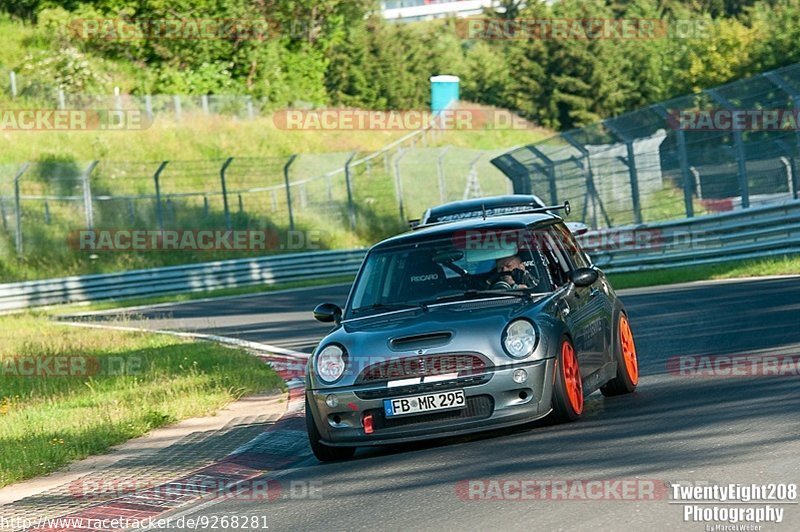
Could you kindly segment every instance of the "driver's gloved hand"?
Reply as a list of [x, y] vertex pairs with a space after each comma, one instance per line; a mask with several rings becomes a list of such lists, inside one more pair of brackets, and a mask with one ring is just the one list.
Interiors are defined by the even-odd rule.
[[521, 269], [515, 269], [510, 272], [507, 272], [510, 276], [514, 282], [514, 285], [526, 284], [527, 273]]
[[493, 275], [488, 284], [494, 289], [508, 289], [516, 287], [518, 285], [522, 285], [531, 286], [525, 281], [528, 281], [528, 274], [524, 270], [518, 269], [514, 269], [514, 270], [502, 272], [497, 272]]

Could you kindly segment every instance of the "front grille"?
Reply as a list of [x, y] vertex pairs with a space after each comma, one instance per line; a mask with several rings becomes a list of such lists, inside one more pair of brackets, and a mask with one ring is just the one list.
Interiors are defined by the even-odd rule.
[[361, 399], [378, 399], [408, 395], [430, 393], [485, 384], [491, 379], [492, 374], [486, 374], [444, 381], [418, 384], [380, 389], [355, 391], [355, 395]]
[[356, 381], [356, 384], [382, 382], [410, 378], [441, 375], [453, 373], [458, 373], [459, 377], [473, 375], [481, 372], [491, 364], [482, 356], [476, 353], [464, 353], [462, 354], [438, 354], [409, 356], [383, 361], [369, 366], [363, 370]]
[[435, 424], [454, 421], [469, 421], [489, 418], [492, 414], [494, 409], [494, 399], [488, 395], [466, 397], [467, 408], [456, 410], [449, 410], [427, 414], [405, 416], [386, 418], [383, 409], [366, 410], [365, 413], [373, 415], [373, 426], [376, 433], [380, 430], [412, 425]]

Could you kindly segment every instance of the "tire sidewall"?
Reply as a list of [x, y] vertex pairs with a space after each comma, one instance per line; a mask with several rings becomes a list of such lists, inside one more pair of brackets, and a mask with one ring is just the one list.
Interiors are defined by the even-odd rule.
[[563, 345], [566, 341], [571, 345], [574, 351], [574, 344], [568, 336], [563, 335], [558, 344], [558, 348], [557, 361], [555, 369], [555, 382], [552, 408], [553, 410], [555, 419], [560, 422], [574, 421], [582, 416], [583, 412], [579, 413], [574, 410], [569, 399], [564, 373], [563, 354]]
[[[629, 392], [634, 391], [638, 384], [632, 381], [628, 373], [626, 361], [622, 350], [621, 327], [621, 318], [625, 316], [630, 328], [630, 321], [628, 316], [624, 309], [620, 309], [616, 314], [615, 325], [615, 337], [614, 341], [615, 349], [615, 356], [617, 363], [617, 381], [622, 384], [625, 389]], [[634, 345], [634, 350], [636, 350], [635, 336], [632, 335], [632, 341]], [[636, 351], [637, 355], [637, 368], [638, 366], [638, 351]]]

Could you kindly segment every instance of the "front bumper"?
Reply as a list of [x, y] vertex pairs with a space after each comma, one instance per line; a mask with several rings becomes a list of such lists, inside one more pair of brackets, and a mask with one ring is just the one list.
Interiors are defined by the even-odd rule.
[[[551, 411], [551, 404], [555, 358], [526, 363], [488, 368], [483, 373], [435, 384], [436, 390], [424, 384], [388, 390], [385, 384], [354, 386], [331, 390], [306, 390], [311, 415], [318, 429], [324, 444], [332, 446], [368, 446], [422, 440], [470, 433], [528, 422], [544, 417]], [[468, 408], [415, 415], [386, 418], [383, 412], [383, 400], [456, 389], [464, 390]], [[516, 369], [526, 369], [528, 379], [520, 384], [513, 381], [512, 374]], [[363, 429], [362, 421], [365, 414], [372, 414], [374, 431], [369, 434]], [[334, 409], [325, 404], [328, 395], [335, 395], [339, 403]]]

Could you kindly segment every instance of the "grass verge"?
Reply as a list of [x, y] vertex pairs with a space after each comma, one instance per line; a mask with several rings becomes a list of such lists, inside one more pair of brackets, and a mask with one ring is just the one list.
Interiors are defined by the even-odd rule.
[[0, 317], [0, 445], [0, 487], [54, 471], [76, 460], [105, 452], [112, 446], [143, 435], [156, 428], [189, 418], [210, 415], [230, 402], [250, 393], [282, 388], [282, 380], [270, 367], [242, 350], [147, 333], [72, 328], [52, 322], [43, 313]]
[[782, 256], [755, 260], [735, 261], [720, 264], [706, 265], [631, 273], [609, 274], [610, 279], [615, 289], [621, 289], [672, 284], [695, 281], [783, 275], [800, 274], [800, 256]]

